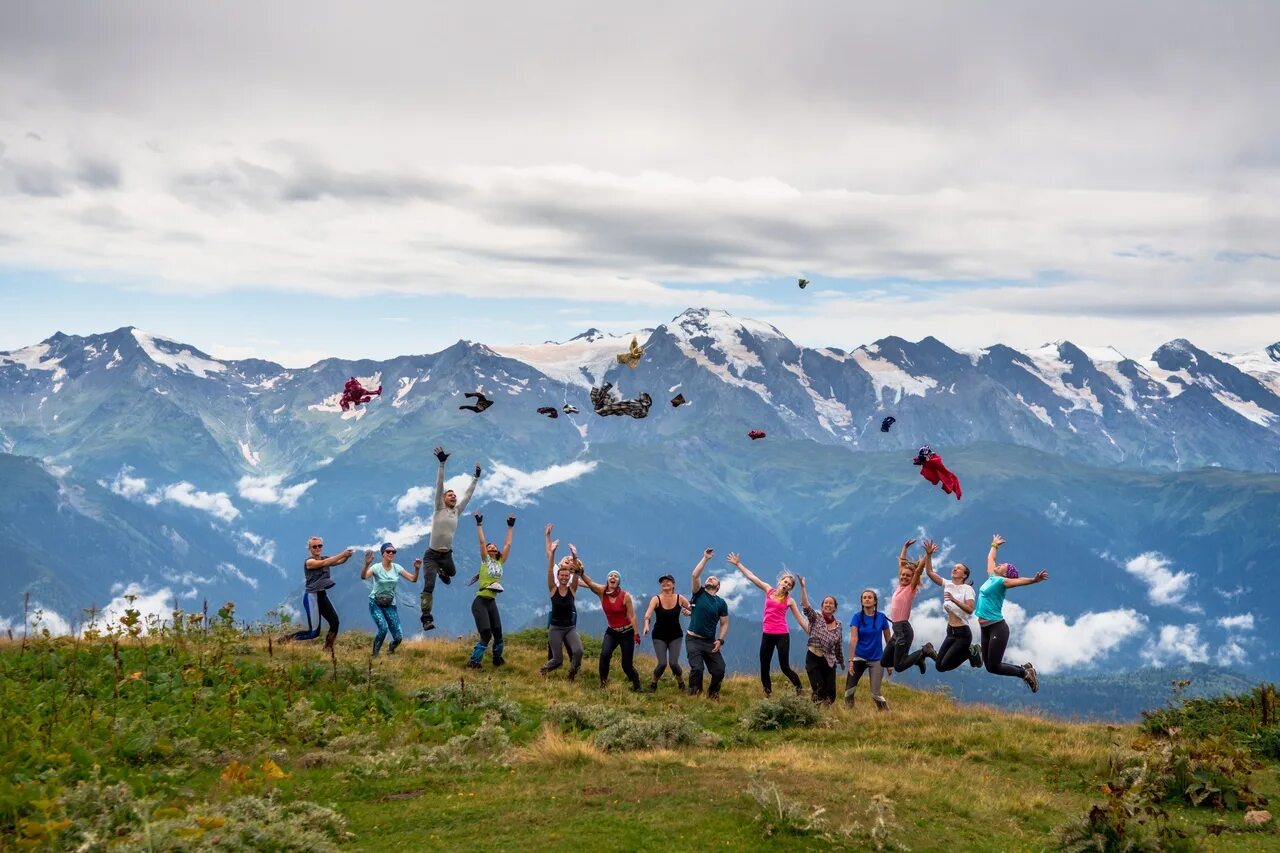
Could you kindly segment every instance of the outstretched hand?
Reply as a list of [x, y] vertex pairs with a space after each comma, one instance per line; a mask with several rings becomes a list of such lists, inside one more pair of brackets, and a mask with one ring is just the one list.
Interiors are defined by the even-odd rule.
[[994, 534], [992, 540], [992, 547], [998, 547], [1006, 543], [1006, 539], [999, 534]]
[[917, 539], [913, 538], [905, 541], [903, 547], [904, 549], [909, 548], [917, 542]]
[[514, 527], [516, 520], [516, 515], [508, 515], [506, 522], [508, 527]]
[[741, 568], [741, 563], [739, 555], [735, 552], [731, 552], [726, 559], [728, 563], [737, 567]]
[[1035, 574], [1034, 579], [1035, 582], [1041, 582], [1046, 580], [1049, 578], [1049, 574], [1046, 570], [1041, 570]]
[[806, 588], [806, 584], [805, 577], [801, 576], [798, 581], [800, 586], [802, 589]]
[[940, 547], [931, 539], [925, 539], [922, 545], [926, 554], [931, 555], [936, 554]]
[[714, 549], [710, 548], [706, 548], [703, 553], [703, 558], [708, 561], [714, 554]]
[[433, 452], [437, 459], [442, 463], [446, 461], [449, 455], [440, 445], [434, 448]]
[[364, 555], [366, 565], [372, 564], [374, 557], [374, 552], [371, 550], [365, 550]]
[[413, 562], [413, 566], [416, 571], [421, 569], [423, 562], [421, 558], [416, 558]]
[[472, 514], [477, 525], [477, 526], [481, 526], [483, 522], [483, 515], [479, 513], [473, 512]]
[[557, 549], [559, 544], [559, 540], [557, 539], [548, 542], [547, 547], [547, 554], [554, 554]]
[[475, 471], [474, 475], [477, 480], [480, 477], [482, 472], [482, 466], [477, 462], [475, 467]]

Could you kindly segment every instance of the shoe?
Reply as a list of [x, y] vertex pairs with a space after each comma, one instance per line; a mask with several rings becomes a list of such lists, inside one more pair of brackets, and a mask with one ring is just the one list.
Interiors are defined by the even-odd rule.
[[652, 694], [656, 692], [658, 686], [658, 682], [656, 681], [651, 681], [648, 687], [648, 692]]
[[719, 702], [721, 697], [719, 691], [709, 692], [707, 695], [708, 701]]
[[607, 679], [600, 679], [599, 686], [602, 690], [607, 688], [608, 683]]
[[636, 693], [643, 692], [642, 686], [639, 681], [631, 682], [631, 691]]
[[503, 667], [506, 663], [505, 658], [500, 656], [495, 656], [493, 659], [493, 667]]
[[932, 643], [926, 643], [922, 650], [923, 657], [937, 661], [937, 656], [936, 649]]
[[433, 621], [429, 620], [423, 620], [421, 624], [423, 632], [434, 631], [436, 627]]
[[770, 699], [771, 697], [771, 690], [765, 690], [764, 693], [764, 698], [766, 699]]
[[437, 579], [446, 585], [451, 584], [452, 576], [447, 574], [442, 573], [437, 575]]
[[922, 655], [917, 661], [916, 665], [922, 675], [926, 673], [926, 662], [927, 658]]
[[483, 668], [481, 662], [473, 660], [469, 660], [466, 666], [468, 669], [472, 669], [479, 670]]
[[795, 692], [796, 696], [804, 696], [804, 690], [802, 686], [796, 684], [795, 688]]
[[678, 676], [676, 679], [678, 690], [682, 692], [687, 692], [686, 684], [682, 677]]
[[567, 673], [567, 680], [570, 682], [574, 682], [576, 679], [579, 670], [576, 668], [570, 668]]
[[325, 651], [333, 651], [337, 636], [337, 632], [333, 631], [327, 633], [323, 647]]
[[889, 711], [889, 704], [885, 698], [872, 696], [873, 699], [877, 707], [877, 710], [882, 712]]
[[980, 645], [974, 644], [970, 646], [969, 655], [969, 662], [972, 668], [980, 668], [982, 665]]
[[395, 654], [396, 650], [402, 643], [402, 639], [393, 639], [389, 646], [388, 650], [389, 654]]
[[1029, 662], [1022, 665], [1024, 673], [1024, 679], [1029, 686], [1033, 694], [1038, 692], [1039, 683], [1038, 682], [1038, 676], [1032, 663]]

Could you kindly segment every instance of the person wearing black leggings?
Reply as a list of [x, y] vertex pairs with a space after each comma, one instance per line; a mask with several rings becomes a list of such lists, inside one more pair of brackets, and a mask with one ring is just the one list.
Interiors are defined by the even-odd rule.
[[797, 695], [804, 693], [799, 677], [791, 668], [789, 662], [790, 635], [787, 620], [788, 610], [793, 614], [798, 624], [805, 624], [795, 600], [790, 595], [796, 584], [796, 577], [784, 569], [775, 587], [769, 586], [746, 567], [736, 553], [730, 553], [726, 560], [765, 594], [761, 640], [759, 652], [761, 684], [766, 698], [771, 696], [771, 664], [776, 649], [780, 670], [791, 683]]
[[[613, 653], [616, 648], [621, 651], [621, 664], [624, 674], [631, 684], [631, 689], [637, 692], [641, 690], [639, 676], [634, 667], [634, 652], [641, 639], [632, 596], [621, 588], [621, 576], [617, 570], [609, 571], [605, 585], [595, 582], [583, 570], [581, 576], [582, 583], [599, 595], [607, 626], [602, 642], [599, 663], [600, 687], [607, 687]], [[570, 545], [571, 552], [576, 560], [577, 554], [574, 546]]]
[[344, 563], [355, 553], [349, 548], [334, 556], [326, 556], [321, 553], [324, 543], [320, 537], [314, 536], [309, 539], [308, 545], [309, 555], [304, 562], [304, 571], [306, 578], [306, 591], [316, 595], [319, 616], [317, 630], [320, 618], [327, 622], [329, 627], [324, 644], [325, 650], [332, 650], [339, 630], [339, 617], [328, 597], [327, 590], [335, 585], [330, 575], [330, 567]]
[[659, 680], [669, 665], [679, 689], [682, 693], [686, 690], [682, 668], [679, 662], [684, 631], [680, 619], [681, 614], [689, 612], [690, 605], [687, 599], [676, 591], [675, 578], [667, 573], [659, 578], [660, 593], [651, 597], [644, 619], [642, 634], [649, 634], [652, 619], [652, 640], [657, 662], [648, 686], [649, 692], [656, 692]]
[[967, 660], [972, 667], [982, 666], [977, 646], [973, 644], [973, 636], [969, 621], [976, 605], [976, 593], [969, 583], [970, 569], [963, 563], [957, 563], [952, 567], [949, 581], [945, 581], [932, 567], [932, 556], [938, 548], [931, 540], [925, 540], [924, 545], [926, 553], [926, 572], [931, 581], [943, 588], [943, 605], [947, 619], [946, 638], [934, 654], [930, 655], [935, 663], [936, 671], [940, 673], [956, 669]]
[[993, 674], [1020, 678], [1025, 681], [1033, 693], [1038, 692], [1038, 677], [1032, 662], [1025, 663], [1020, 667], [1004, 663], [1003, 659], [1009, 640], [1009, 629], [1002, 612], [1007, 588], [1041, 583], [1049, 578], [1047, 571], [1039, 571], [1031, 578], [1022, 578], [1013, 563], [997, 563], [998, 549], [1007, 541], [997, 533], [993, 538], [988, 557], [988, 578], [978, 592], [976, 610], [981, 632], [981, 655], [987, 671]]

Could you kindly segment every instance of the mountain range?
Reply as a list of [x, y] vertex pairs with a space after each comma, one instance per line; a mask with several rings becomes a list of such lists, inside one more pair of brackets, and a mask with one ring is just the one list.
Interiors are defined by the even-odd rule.
[[[387, 538], [411, 552], [425, 545], [435, 467], [431, 447], [449, 447], [451, 486], [478, 460], [486, 469], [473, 504], [496, 523], [510, 511], [520, 516], [512, 569], [534, 575], [504, 595], [504, 616], [514, 625], [535, 623], [544, 609], [542, 525], [555, 521], [557, 536], [578, 544], [589, 564], [620, 568], [632, 590], [649, 592], [663, 570], [683, 575], [708, 543], [770, 576], [785, 563], [850, 603], [863, 585], [887, 590], [901, 540], [927, 533], [980, 574], [986, 540], [999, 529], [1015, 562], [1051, 569], [1051, 584], [1011, 593], [1026, 652], [1042, 654], [1058, 670], [1217, 661], [1274, 678], [1280, 669], [1262, 642], [1277, 584], [1266, 571], [1280, 512], [1280, 344], [1239, 356], [1206, 352], [1179, 338], [1141, 359], [1061, 341], [1025, 352], [999, 344], [973, 351], [891, 337], [851, 349], [800, 347], [771, 325], [700, 307], [635, 336], [646, 352], [635, 370], [616, 363], [632, 337], [590, 330], [566, 342], [497, 347], [463, 340], [437, 353], [374, 361], [326, 360], [300, 370], [258, 360], [220, 361], [189, 345], [131, 328], [86, 337], [58, 334], [0, 357], [0, 529], [12, 560], [0, 583], [0, 617], [20, 621], [23, 594], [70, 623], [87, 607], [131, 595], [157, 611], [208, 599], [234, 599], [245, 617], [297, 602], [305, 537], [368, 548]], [[648, 392], [656, 401], [647, 419], [600, 418], [590, 410], [589, 389], [604, 380], [625, 398]], [[929, 486], [909, 463], [917, 446], [928, 443], [965, 484], [960, 503]], [[336, 598], [350, 625], [367, 622], [354, 563], [339, 571]], [[469, 590], [450, 586], [441, 592], [443, 630], [467, 632]], [[734, 582], [738, 641], [752, 647], [759, 601]], [[385, 390], [371, 403], [343, 413], [336, 402], [348, 376]], [[473, 389], [496, 401], [480, 416], [456, 409]], [[550, 420], [534, 410], [567, 403], [581, 411]], [[932, 594], [921, 593], [921, 624], [937, 618]], [[456, 548], [470, 564], [473, 533], [464, 525]], [[690, 402], [676, 409], [665, 402], [678, 393]]]

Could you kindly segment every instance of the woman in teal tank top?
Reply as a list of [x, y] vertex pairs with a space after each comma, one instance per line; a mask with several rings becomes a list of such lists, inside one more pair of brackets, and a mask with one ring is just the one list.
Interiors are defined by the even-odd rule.
[[987, 561], [988, 578], [978, 591], [975, 613], [979, 621], [981, 633], [981, 655], [987, 671], [993, 674], [1021, 678], [1027, 683], [1033, 693], [1038, 691], [1038, 676], [1032, 663], [1028, 662], [1019, 667], [1002, 662], [1009, 640], [1009, 629], [1002, 612], [1006, 594], [1009, 588], [1039, 583], [1048, 579], [1048, 571], [1039, 571], [1032, 577], [1026, 578], [1020, 577], [1017, 568], [1011, 563], [997, 563], [998, 549], [1007, 541], [997, 533], [993, 538]]

